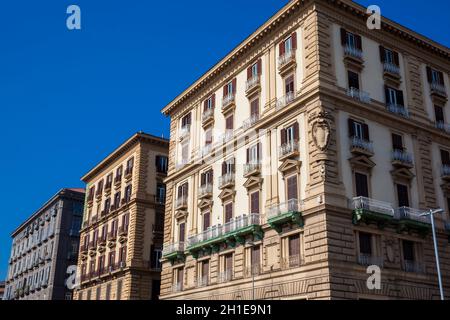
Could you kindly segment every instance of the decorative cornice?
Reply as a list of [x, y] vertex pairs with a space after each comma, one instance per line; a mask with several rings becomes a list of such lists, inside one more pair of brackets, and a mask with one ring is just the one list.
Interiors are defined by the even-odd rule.
[[[230, 53], [165, 107], [161, 111], [164, 115], [168, 116], [180, 105], [196, 94], [220, 75], [231, 66], [242, 56], [247, 53], [253, 48], [260, 44], [261, 40], [264, 38], [294, 14], [302, 7], [311, 2], [325, 2], [365, 20], [369, 17], [365, 7], [350, 0], [292, 0], [257, 30], [239, 45]], [[450, 60], [450, 49], [399, 24], [382, 16], [382, 30], [399, 37], [404, 40], [412, 42], [420, 48], [427, 50], [441, 56], [445, 59]]]

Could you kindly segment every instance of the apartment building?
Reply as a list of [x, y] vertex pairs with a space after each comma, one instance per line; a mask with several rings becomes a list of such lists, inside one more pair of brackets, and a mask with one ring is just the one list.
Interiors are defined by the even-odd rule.
[[12, 234], [12, 246], [3, 300], [72, 300], [72, 291], [65, 284], [68, 267], [76, 264], [78, 256], [79, 234], [82, 218], [85, 193], [83, 189], [69, 188], [60, 190], [37, 211], [17, 228]]
[[[435, 218], [444, 287], [447, 297], [450, 293], [449, 207], [450, 203], [450, 114], [448, 103], [450, 60], [449, 49], [383, 17], [380, 30], [368, 30], [366, 8], [349, 0], [292, 0], [196, 82], [161, 111], [171, 119], [161, 294], [162, 299], [432, 299], [440, 297], [429, 217], [421, 214], [430, 208], [444, 208], [446, 213]], [[372, 264], [381, 268], [381, 290], [370, 290], [367, 285], [367, 268]]]
[[168, 140], [140, 132], [134, 135], [113, 152], [82, 178], [86, 185], [86, 199], [83, 222], [80, 238], [80, 251], [78, 263], [79, 286], [76, 290], [75, 299], [82, 300], [140, 300], [157, 299], [159, 294], [161, 265], [160, 261], [162, 249], [165, 196], [165, 187], [164, 180], [167, 174], [168, 162]]
[[5, 281], [0, 281], [0, 300], [3, 300], [5, 288]]

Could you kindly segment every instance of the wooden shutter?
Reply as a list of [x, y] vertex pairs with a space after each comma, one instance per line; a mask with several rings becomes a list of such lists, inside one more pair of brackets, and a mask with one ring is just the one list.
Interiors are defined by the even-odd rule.
[[179, 226], [179, 242], [184, 242], [185, 238], [185, 223], [181, 223]]
[[232, 115], [226, 118], [226, 129], [229, 130], [233, 130], [233, 120], [234, 116]]
[[247, 80], [250, 80], [252, 77], [252, 67], [251, 65], [248, 69], [247, 67]]
[[297, 141], [299, 140], [299, 126], [298, 122], [295, 122], [293, 125], [294, 136], [294, 140]]
[[380, 44], [379, 49], [380, 56], [380, 60], [383, 64], [386, 60], [385, 49], [383, 45], [382, 47]]
[[363, 232], [359, 232], [359, 245], [360, 253], [368, 255], [370, 255], [372, 254], [371, 235]]
[[288, 200], [298, 199], [297, 180], [297, 176], [294, 176], [287, 179], [287, 186]]
[[439, 78], [438, 83], [442, 85], [446, 85], [444, 83], [444, 79], [443, 72], [438, 72]]
[[450, 152], [449, 152], [445, 150], [441, 150], [440, 153], [441, 151], [441, 156], [442, 164], [445, 165], [450, 165]]
[[400, 64], [399, 57], [399, 53], [394, 51], [393, 52], [394, 60], [394, 64], [397, 66], [401, 65]]
[[392, 138], [393, 148], [395, 150], [403, 150], [403, 140], [401, 135], [396, 134], [392, 134]]
[[279, 45], [279, 56], [283, 56], [285, 53], [285, 43], [283, 40]]
[[356, 197], [369, 197], [368, 186], [368, 182], [367, 175], [358, 173], [355, 173]]
[[208, 99], [204, 101], [204, 109], [203, 110], [204, 112], [208, 110]]
[[212, 107], [214, 110], [215, 107], [216, 97], [215, 93], [211, 96], [212, 103]]
[[261, 76], [262, 72], [262, 59], [259, 59], [257, 63], [258, 76]]
[[427, 78], [428, 82], [431, 83], [432, 83], [432, 71], [431, 67], [427, 66], [426, 68]]
[[362, 50], [362, 37], [358, 35], [355, 35], [356, 43], [356, 47], [357, 49]]
[[231, 254], [227, 254], [225, 257], [225, 270], [227, 271], [231, 271], [232, 269], [232, 259], [233, 255]]
[[224, 162], [222, 164], [222, 175], [225, 175], [227, 172], [227, 164], [228, 163]]
[[363, 124], [363, 137], [366, 141], [370, 141], [369, 130], [369, 128], [367, 124]]
[[404, 100], [403, 91], [401, 90], [396, 90], [397, 102], [398, 105], [403, 106], [404, 106]]
[[206, 231], [210, 226], [210, 212], [205, 212], [203, 216], [203, 231]]
[[351, 137], [351, 138], [355, 136], [355, 129], [354, 125], [355, 121], [354, 120], [349, 118], [348, 121], [348, 127], [349, 137]]
[[439, 106], [435, 106], [435, 118], [437, 123], [441, 123], [445, 122], [444, 117], [444, 115], [443, 108]]
[[259, 204], [259, 192], [255, 192], [251, 194], [251, 213], [255, 213], [259, 214], [260, 213]]
[[247, 148], [246, 151], [246, 162], [248, 165], [250, 158], [250, 148]]
[[292, 45], [292, 49], [295, 50], [297, 49], [297, 34], [295, 31], [291, 36]]
[[233, 94], [236, 94], [237, 86], [237, 78], [234, 78], [232, 81], [232, 86]]
[[300, 236], [301, 235], [297, 234], [289, 237], [289, 256], [299, 256], [300, 252]]
[[201, 176], [201, 186], [204, 186], [206, 183], [206, 177], [205, 173], [202, 173]]
[[257, 146], [257, 159], [258, 161], [262, 159], [261, 154], [261, 150], [262, 146], [261, 148], [261, 143], [258, 143]]
[[230, 222], [233, 217], [233, 205], [234, 204], [230, 203], [225, 206], [225, 223]]
[[287, 133], [286, 129], [282, 129], [281, 132], [281, 145], [285, 145], [287, 141], [286, 142], [287, 138]]
[[397, 184], [397, 191], [398, 197], [399, 207], [409, 207], [409, 203], [408, 188], [407, 186], [399, 184]]
[[223, 88], [223, 95], [224, 97], [228, 96], [228, 85], [226, 84]]
[[345, 46], [347, 43], [347, 31], [343, 28], [341, 28], [341, 44]]
[[261, 246], [259, 245], [257, 246], [255, 246], [252, 248], [251, 263], [252, 266], [258, 266], [262, 263], [260, 263], [261, 255]]
[[204, 279], [209, 277], [209, 260], [207, 260], [202, 262], [202, 273], [201, 275]]
[[184, 281], [183, 279], [184, 271], [183, 273], [183, 268], [179, 268], [177, 271], [177, 283], [181, 285], [182, 285]]

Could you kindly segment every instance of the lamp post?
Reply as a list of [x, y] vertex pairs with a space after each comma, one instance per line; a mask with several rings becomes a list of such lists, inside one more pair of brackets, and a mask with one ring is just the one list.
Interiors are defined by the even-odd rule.
[[422, 214], [421, 216], [430, 216], [431, 221], [432, 231], [434, 246], [436, 265], [438, 276], [438, 278], [440, 293], [441, 300], [444, 300], [444, 296], [442, 282], [440, 267], [438, 251], [438, 246], [435, 228], [434, 217], [435, 214], [440, 214], [444, 212], [444, 210], [442, 209], [436, 209], [434, 210], [430, 209], [429, 211]]

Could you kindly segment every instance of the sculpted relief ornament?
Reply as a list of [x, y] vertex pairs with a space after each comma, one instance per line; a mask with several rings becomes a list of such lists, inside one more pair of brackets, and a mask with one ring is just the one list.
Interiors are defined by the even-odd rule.
[[317, 114], [315, 113], [311, 115], [310, 119], [310, 123], [312, 123], [312, 135], [314, 143], [319, 150], [323, 152], [327, 150], [330, 143], [331, 132], [330, 121], [332, 120], [332, 116], [326, 111], [322, 111]]

